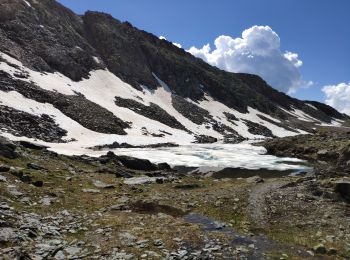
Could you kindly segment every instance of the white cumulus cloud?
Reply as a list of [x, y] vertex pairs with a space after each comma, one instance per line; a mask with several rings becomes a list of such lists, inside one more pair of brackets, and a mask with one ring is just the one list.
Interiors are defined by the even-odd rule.
[[270, 85], [279, 90], [284, 92], [291, 93], [295, 92], [299, 87], [308, 87], [313, 84], [311, 81], [307, 82], [303, 80], [299, 69], [303, 64], [296, 53], [287, 51], [283, 52], [281, 49], [279, 36], [268, 26], [254, 26], [242, 32], [242, 37], [234, 38], [223, 35], [216, 38], [214, 42], [215, 48], [211, 49], [210, 44], [205, 45], [199, 49], [194, 46], [187, 50], [193, 55], [202, 59], [208, 63], [226, 71], [257, 74], [267, 81]]
[[344, 83], [341, 83], [337, 85], [332, 85], [323, 87], [322, 91], [325, 93], [326, 97], [326, 104], [327, 104], [335, 108], [341, 112], [350, 115], [350, 81], [348, 84]]

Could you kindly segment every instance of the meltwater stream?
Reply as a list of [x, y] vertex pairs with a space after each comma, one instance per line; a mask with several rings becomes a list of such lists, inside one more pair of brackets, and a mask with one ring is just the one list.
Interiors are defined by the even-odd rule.
[[119, 155], [126, 155], [149, 160], [154, 163], [159, 163], [166, 162], [172, 166], [181, 166], [201, 168], [214, 168], [218, 169], [231, 168], [236, 168], [252, 170], [264, 169], [276, 171], [306, 171], [310, 169], [310, 167], [306, 166], [304, 161], [294, 158], [282, 158], [270, 155], [266, 155], [266, 148], [255, 146], [250, 143], [226, 144], [215, 143], [213, 144], [198, 144], [184, 145], [177, 147], [151, 148], [135, 148], [117, 149], [112, 151]]

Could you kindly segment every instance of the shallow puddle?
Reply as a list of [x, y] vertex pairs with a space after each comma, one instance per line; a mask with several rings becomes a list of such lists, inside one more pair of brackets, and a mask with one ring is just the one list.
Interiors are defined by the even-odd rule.
[[[189, 213], [182, 218], [189, 223], [201, 225], [203, 231], [208, 232], [217, 232], [222, 233], [226, 235], [230, 238], [229, 244], [234, 247], [238, 247], [243, 246], [250, 250], [247, 252], [242, 252], [241, 259], [250, 259], [254, 260], [267, 259], [266, 253], [271, 252], [281, 252], [288, 254], [292, 254], [301, 258], [306, 259], [311, 258], [310, 254], [306, 250], [302, 248], [291, 247], [286, 245], [281, 244], [272, 240], [269, 240], [266, 236], [260, 235], [253, 236], [245, 235], [241, 234], [231, 227], [202, 215], [194, 213]], [[313, 257], [312, 259], [318, 259]]]
[[156, 214], [161, 213], [169, 215], [175, 217], [181, 217], [187, 214], [188, 213], [180, 209], [167, 205], [163, 205], [152, 202], [147, 202], [139, 201], [130, 205], [131, 210], [134, 212], [142, 214]]

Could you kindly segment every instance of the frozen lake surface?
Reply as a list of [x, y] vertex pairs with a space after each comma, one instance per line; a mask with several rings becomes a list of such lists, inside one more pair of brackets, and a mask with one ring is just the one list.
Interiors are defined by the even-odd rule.
[[290, 170], [306, 170], [311, 169], [305, 165], [305, 161], [294, 158], [281, 158], [270, 155], [266, 155], [266, 149], [262, 147], [254, 146], [248, 143], [232, 144], [223, 144], [215, 143], [213, 144], [199, 144], [183, 145], [178, 147], [150, 148], [133, 148], [119, 149], [111, 150], [118, 155], [126, 155], [149, 160], [154, 163], [159, 163], [166, 162], [172, 166], [182, 166], [203, 168], [207, 167], [212, 168], [239, 168], [252, 170], [263, 169], [283, 171]]

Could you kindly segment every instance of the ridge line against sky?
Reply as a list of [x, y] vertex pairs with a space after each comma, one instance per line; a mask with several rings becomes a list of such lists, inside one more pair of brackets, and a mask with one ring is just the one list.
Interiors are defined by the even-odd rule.
[[81, 14], [88, 10], [100, 11], [108, 13], [119, 20], [131, 22], [134, 26], [182, 45], [184, 49], [214, 65], [229, 71], [240, 72], [248, 72], [260, 75], [274, 87], [290, 94], [297, 98], [305, 100], [314, 100], [328, 103], [342, 112], [350, 113], [350, 33], [350, 1], [344, 0], [331, 1], [327, 0], [287, 0], [283, 1], [275, 0], [239, 0], [233, 1], [223, 0], [218, 3], [207, 0], [194, 0], [190, 1], [180, 0], [172, 2], [157, 0], [142, 1], [138, 0], [117, 0], [113, 1], [105, 0], [57, 0], [61, 3], [75, 12]]

